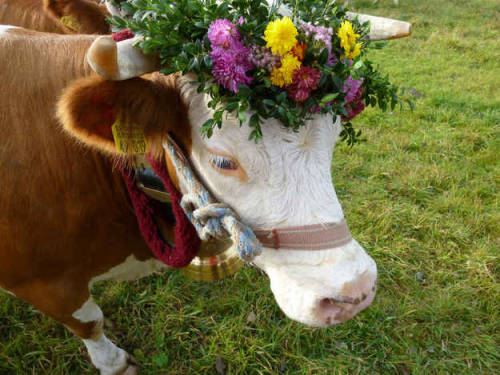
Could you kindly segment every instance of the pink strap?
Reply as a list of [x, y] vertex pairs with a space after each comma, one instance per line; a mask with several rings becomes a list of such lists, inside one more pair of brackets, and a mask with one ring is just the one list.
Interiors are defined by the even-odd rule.
[[301, 250], [324, 250], [339, 247], [348, 243], [353, 240], [346, 223], [344, 219], [339, 223], [334, 223], [318, 224], [306, 226], [288, 227], [279, 229], [271, 229], [253, 230], [256, 236], [264, 247], [278, 249]]

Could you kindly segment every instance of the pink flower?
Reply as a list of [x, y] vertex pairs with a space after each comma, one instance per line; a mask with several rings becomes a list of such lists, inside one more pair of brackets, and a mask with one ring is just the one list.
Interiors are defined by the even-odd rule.
[[291, 98], [296, 101], [296, 102], [301, 103], [305, 101], [310, 98], [311, 92], [308, 90], [298, 89], [291, 92], [290, 93]]
[[212, 71], [212, 73], [217, 83], [221, 85], [232, 92], [237, 93], [238, 89], [238, 84], [242, 84], [249, 85], [254, 78], [246, 76], [247, 71], [252, 67], [248, 62], [248, 61], [241, 56], [235, 55], [229, 51], [219, 52], [221, 51], [214, 51], [210, 54], [214, 61], [214, 65]]
[[[207, 35], [211, 43], [212, 49], [209, 54], [213, 61], [212, 73], [217, 83], [227, 89], [235, 93], [238, 91], [238, 85], [241, 84], [247, 85], [251, 83], [253, 78], [246, 75], [248, 71], [254, 68], [254, 65], [249, 61], [250, 51], [246, 48], [236, 27], [233, 23], [226, 19], [218, 19], [211, 23]], [[244, 20], [241, 16], [238, 23], [243, 24]]]
[[346, 85], [343, 86], [344, 93], [346, 93], [345, 99], [346, 103], [348, 103], [352, 102], [355, 98], [362, 85], [362, 81], [360, 80], [356, 80], [349, 76], [346, 81]]
[[240, 36], [238, 31], [236, 27], [233, 23], [226, 19], [218, 19], [211, 23], [207, 34], [213, 48], [222, 48], [226, 49], [230, 48], [232, 44], [236, 41], [240, 40]]
[[304, 24], [299, 27], [304, 31], [306, 37], [312, 37], [312, 39], [321, 43], [328, 49], [329, 53], [331, 53], [332, 45], [331, 41], [333, 34], [333, 28], [328, 28], [321, 26], [316, 26], [309, 24]]
[[303, 66], [295, 73], [292, 84], [287, 87], [287, 91], [288, 90], [292, 99], [299, 103], [306, 101], [310, 96], [313, 90], [317, 89], [318, 84], [321, 76], [321, 72], [316, 68], [311, 68]]
[[363, 88], [361, 80], [356, 80], [350, 77], [346, 80], [346, 84], [344, 87], [344, 93], [346, 93], [345, 99], [346, 103], [344, 107], [349, 114], [346, 116], [342, 116], [342, 121], [350, 121], [364, 110], [365, 105], [362, 99]]

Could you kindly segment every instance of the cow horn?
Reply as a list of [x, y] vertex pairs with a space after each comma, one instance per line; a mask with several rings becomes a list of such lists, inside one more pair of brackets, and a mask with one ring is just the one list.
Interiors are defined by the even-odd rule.
[[133, 46], [140, 41], [141, 36], [119, 42], [115, 42], [111, 36], [101, 36], [94, 41], [87, 52], [87, 60], [91, 68], [98, 74], [109, 80], [124, 80], [139, 76], [148, 73], [160, 70], [160, 61], [156, 56], [146, 55], [138, 48]]
[[370, 23], [369, 39], [373, 41], [394, 39], [401, 38], [411, 35], [412, 29], [411, 24], [407, 22], [386, 18], [373, 16], [364, 14], [360, 14], [351, 12], [347, 12], [347, 18], [351, 20], [358, 19], [362, 23], [369, 21]]

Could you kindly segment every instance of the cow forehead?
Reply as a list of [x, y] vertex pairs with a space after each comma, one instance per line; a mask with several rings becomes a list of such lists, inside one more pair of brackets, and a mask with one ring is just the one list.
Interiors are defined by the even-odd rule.
[[[191, 101], [189, 108], [190, 123], [193, 128], [193, 138], [197, 140], [198, 145], [210, 150], [221, 152], [238, 158], [240, 162], [249, 161], [256, 162], [260, 159], [266, 159], [271, 163], [283, 163], [285, 154], [297, 160], [306, 157], [311, 161], [321, 155], [321, 158], [330, 157], [340, 130], [340, 122], [332, 122], [332, 115], [319, 115], [307, 121], [305, 125], [301, 127], [296, 131], [285, 127], [275, 119], [262, 120], [261, 125], [263, 137], [256, 142], [249, 140], [252, 128], [246, 124], [240, 125], [234, 115], [224, 115], [223, 123], [221, 128], [215, 128], [212, 136], [208, 138], [200, 134], [200, 129], [204, 122], [212, 117], [212, 112], [206, 107], [206, 98], [197, 93], [198, 98]], [[246, 118], [250, 118], [251, 113], [247, 113]]]
[[[315, 115], [296, 131], [285, 127], [276, 119], [272, 118], [260, 121], [263, 137], [257, 142], [248, 139], [253, 129], [247, 124], [240, 126], [238, 120], [233, 113], [229, 114], [224, 114], [222, 127], [214, 129], [213, 137], [207, 138], [200, 134], [200, 128], [207, 120], [212, 118], [214, 112], [207, 106], [210, 99], [208, 95], [197, 92], [196, 86], [191, 83], [197, 79], [191, 75], [179, 77], [178, 83], [182, 96], [188, 107], [189, 120], [192, 127], [193, 138], [198, 140], [199, 146], [224, 152], [235, 156], [242, 157], [246, 154], [253, 154], [265, 153], [272, 160], [274, 155], [281, 155], [285, 153], [294, 153], [309, 149], [312, 153], [323, 152], [331, 155], [335, 143], [340, 132], [340, 121], [339, 117], [334, 122], [331, 114], [321, 115]], [[248, 121], [252, 113], [247, 112], [246, 117]]]

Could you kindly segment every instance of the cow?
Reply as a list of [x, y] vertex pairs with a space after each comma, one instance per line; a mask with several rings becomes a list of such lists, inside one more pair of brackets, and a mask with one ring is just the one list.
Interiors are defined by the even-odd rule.
[[[157, 59], [144, 57], [133, 45], [134, 39], [117, 43], [110, 37], [47, 34], [8, 26], [0, 26], [0, 78], [4, 89], [0, 95], [0, 207], [0, 287], [22, 299], [63, 324], [84, 342], [93, 364], [105, 375], [136, 374], [137, 366], [127, 353], [109, 340], [103, 332], [103, 313], [90, 294], [91, 286], [98, 281], [134, 279], [167, 268], [153, 254], [141, 235], [121, 173], [115, 166], [125, 162], [114, 143], [110, 128], [119, 114], [143, 129], [152, 159], [164, 159], [166, 137], [173, 137], [185, 151], [201, 180], [219, 200], [230, 205], [244, 222], [254, 229], [267, 228], [285, 229], [291, 227], [343, 222], [344, 216], [330, 177], [330, 167], [335, 142], [339, 136], [341, 124], [328, 115], [316, 116], [296, 133], [270, 119], [263, 127], [263, 139], [256, 144], [248, 141], [249, 128], [240, 127], [236, 118], [229, 116], [209, 140], [200, 135], [200, 126], [212, 115], [206, 104], [207, 97], [197, 92], [190, 77], [177, 74], [165, 76], [157, 72]], [[253, 263], [268, 275], [276, 301], [287, 316], [310, 326], [324, 327], [349, 320], [369, 305], [375, 297], [377, 272], [376, 264], [355, 239], [350, 238], [345, 244], [321, 250], [277, 250], [265, 246]], [[179, 191], [185, 190], [175, 173], [171, 160], [167, 159], [168, 173]]]
[[85, 34], [109, 34], [111, 31], [107, 18], [111, 15], [106, 6], [95, 0], [0, 0], [0, 24], [7, 24], [40, 31], [63, 34], [72, 34], [76, 33]]

